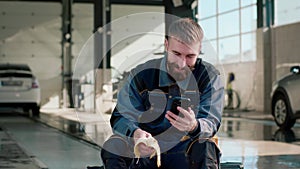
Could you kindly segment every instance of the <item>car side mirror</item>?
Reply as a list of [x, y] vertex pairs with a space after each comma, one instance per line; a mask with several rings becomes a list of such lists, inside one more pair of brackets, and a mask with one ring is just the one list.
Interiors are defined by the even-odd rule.
[[300, 72], [300, 66], [293, 66], [290, 68], [290, 72], [294, 73], [295, 74], [299, 74]]

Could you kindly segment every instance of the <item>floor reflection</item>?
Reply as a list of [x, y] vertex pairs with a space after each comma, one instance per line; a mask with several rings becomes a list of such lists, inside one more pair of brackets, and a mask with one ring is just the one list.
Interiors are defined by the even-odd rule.
[[278, 156], [253, 156], [241, 157], [237, 157], [225, 158], [227, 159], [222, 161], [224, 162], [225, 161], [238, 162], [242, 162], [244, 167], [244, 169], [299, 169], [300, 167], [300, 155], [282, 155]]
[[281, 129], [277, 129], [273, 136], [273, 140], [275, 141], [284, 142], [290, 143], [298, 141], [300, 141], [300, 139], [297, 139], [294, 131], [293, 131], [294, 129], [283, 130]]
[[67, 133], [71, 135], [82, 139], [90, 143], [101, 147], [106, 139], [112, 134], [111, 129], [111, 128], [108, 122], [87, 123], [80, 122], [62, 118], [58, 116], [54, 116], [50, 114], [41, 114], [40, 118], [36, 119], [37, 120], [50, 126], [60, 130]]
[[238, 139], [255, 140], [270, 140], [290, 143], [299, 144], [300, 138], [300, 129], [299, 127], [295, 127], [289, 130], [283, 130], [279, 129], [273, 121], [259, 120], [253, 120], [237, 118], [229, 118], [225, 117], [222, 121], [222, 124], [218, 133], [218, 136], [221, 137]]
[[299, 169], [300, 167], [300, 155], [282, 155], [278, 156], [267, 156], [259, 157], [257, 161], [257, 167], [258, 169], [262, 168], [266, 168], [267, 167], [271, 169], [293, 169]]
[[[274, 141], [290, 143], [300, 145], [300, 129], [299, 125], [289, 130], [281, 130], [276, 126], [275, 122], [266, 120], [252, 120], [243, 118], [229, 117], [223, 117], [221, 126], [217, 135], [221, 138], [243, 139], [246, 140], [259, 140]], [[50, 115], [46, 114], [42, 114], [40, 120], [45, 123], [59, 129], [77, 136], [82, 137], [87, 137], [90, 141], [95, 143], [101, 146], [104, 142], [111, 134], [111, 129], [109, 121], [105, 121], [92, 123], [82, 123], [75, 121], [64, 119], [57, 116]]]

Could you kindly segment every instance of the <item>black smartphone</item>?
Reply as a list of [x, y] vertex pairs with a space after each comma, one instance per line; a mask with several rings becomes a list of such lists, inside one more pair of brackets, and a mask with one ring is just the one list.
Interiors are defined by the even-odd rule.
[[171, 107], [170, 111], [177, 115], [179, 115], [179, 111], [177, 109], [178, 106], [182, 107], [183, 109], [188, 110], [188, 106], [189, 108], [191, 104], [191, 100], [189, 98], [181, 97], [175, 97], [171, 98]]

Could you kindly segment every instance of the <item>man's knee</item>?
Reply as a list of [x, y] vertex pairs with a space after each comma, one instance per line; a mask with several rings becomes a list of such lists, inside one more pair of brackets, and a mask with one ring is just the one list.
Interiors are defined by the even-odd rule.
[[220, 151], [218, 147], [214, 142], [210, 140], [204, 141], [197, 141], [199, 140], [192, 142], [189, 146], [187, 152], [189, 163], [191, 169], [197, 169], [201, 168], [206, 169], [218, 169], [220, 164]]
[[118, 156], [127, 157], [131, 158], [132, 156], [132, 151], [127, 141], [123, 138], [121, 136], [113, 135], [104, 143], [101, 152], [101, 157], [107, 158], [118, 157]]
[[119, 136], [115, 135], [114, 135], [110, 137], [104, 144], [101, 151], [101, 158], [106, 169], [127, 169], [130, 164], [132, 160], [132, 152], [129, 145], [125, 139]]

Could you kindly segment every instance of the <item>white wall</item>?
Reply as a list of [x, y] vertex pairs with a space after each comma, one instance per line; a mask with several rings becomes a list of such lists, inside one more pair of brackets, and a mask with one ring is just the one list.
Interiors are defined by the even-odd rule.
[[277, 80], [287, 73], [289, 73], [289, 68], [294, 65], [300, 65], [300, 22], [283, 26], [275, 27], [273, 30], [272, 39], [273, 37], [272, 43], [273, 41], [273, 50], [274, 56], [273, 54], [274, 61], [276, 65], [275, 69], [275, 73], [273, 77], [274, 78], [276, 78], [272, 80]]
[[61, 73], [61, 27], [61, 3], [27, 2], [18, 2], [0, 1], [0, 18], [1, 22], [0, 35], [0, 62], [5, 63], [9, 62], [12, 63], [27, 63], [39, 80], [42, 91], [42, 103], [45, 103], [50, 96], [60, 93], [62, 80], [60, 75]]
[[163, 51], [164, 37], [165, 30], [164, 19], [164, 6], [151, 6], [129, 5], [112, 5], [112, 22], [111, 26], [112, 30], [112, 60], [111, 62], [112, 66], [120, 72], [131, 69], [137, 65], [155, 57], [162, 57], [153, 55], [154, 51]]
[[[46, 103], [56, 96], [61, 96], [63, 82], [62, 81], [61, 73], [62, 69], [61, 50], [61, 43], [62, 35], [61, 31], [62, 23], [61, 17], [62, 9], [61, 3], [41, 2], [18, 2], [0, 1], [0, 18], [1, 22], [0, 37], [0, 62], [4, 63], [8, 62], [15, 63], [27, 63], [31, 68], [39, 80], [42, 91], [42, 104]], [[74, 70], [77, 59], [84, 45], [93, 33], [93, 4], [74, 3], [73, 5], [72, 32], [72, 40], [73, 44], [72, 49], [72, 70]], [[57, 107], [60, 105], [56, 100], [55, 103], [50, 105]]]
[[[72, 7], [72, 11], [73, 15], [72, 20], [72, 43], [73, 41], [72, 50], [72, 56], [73, 54], [72, 63], [72, 70], [74, 70], [75, 66], [79, 60], [78, 58], [83, 51], [82, 51], [84, 46], [92, 36], [93, 35], [94, 23], [93, 17], [94, 13], [94, 8], [93, 4], [74, 3]], [[94, 56], [90, 56], [91, 59]], [[93, 68], [93, 65], [91, 65], [91, 68]], [[83, 60], [82, 58], [81, 61]]]
[[232, 86], [234, 90], [238, 93], [241, 99], [241, 102], [240, 109], [246, 109], [250, 110], [257, 109], [257, 103], [255, 102], [258, 98], [257, 97], [254, 93], [257, 89], [259, 84], [257, 83], [256, 78], [260, 72], [257, 72], [256, 66], [256, 62], [245, 62], [243, 63], [223, 64], [225, 79], [225, 83], [224, 81], [225, 86], [226, 86], [228, 74], [232, 71], [235, 75], [235, 79], [232, 83]]

